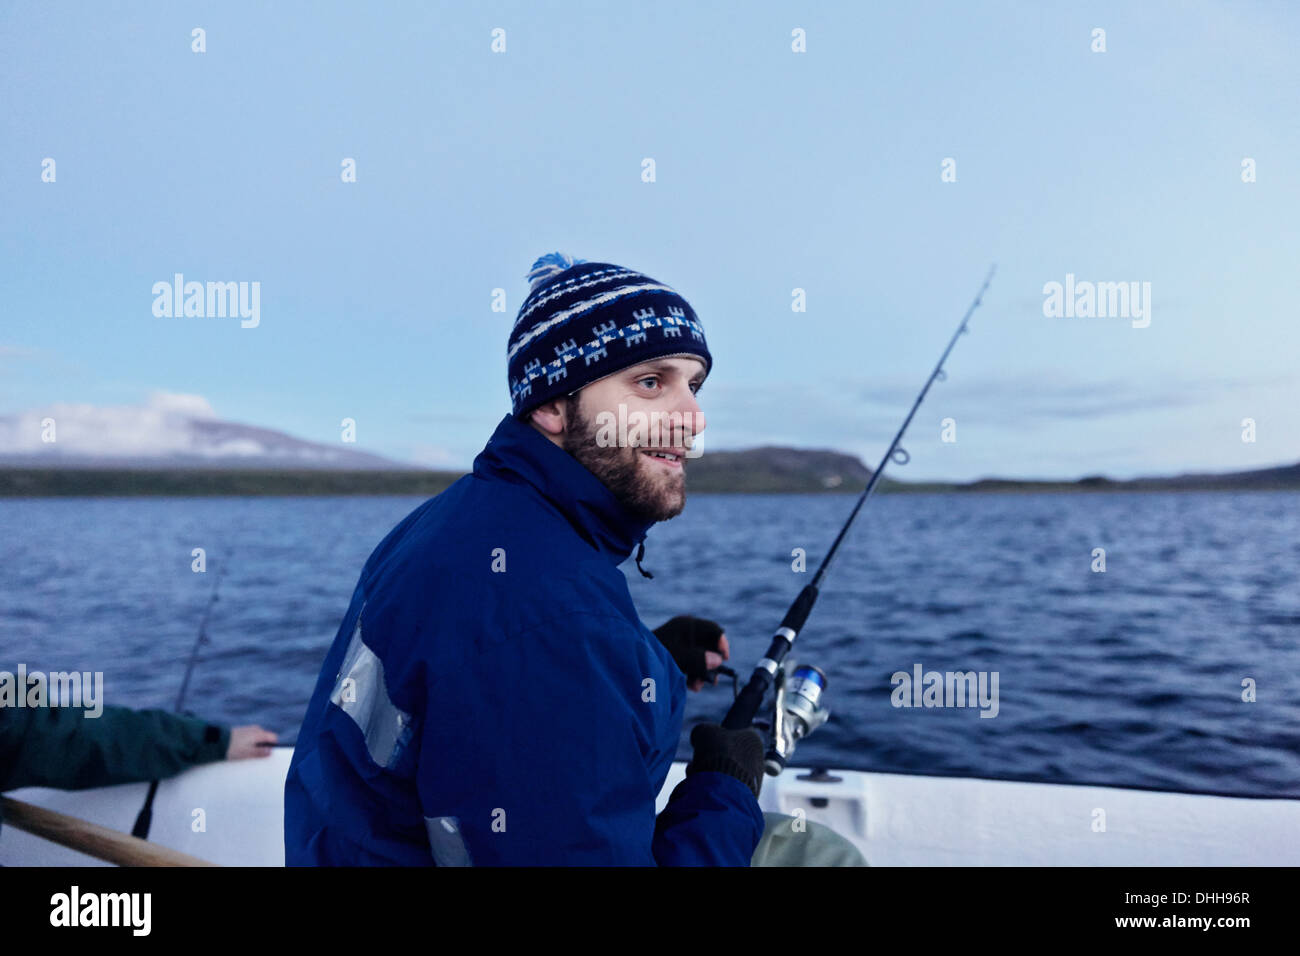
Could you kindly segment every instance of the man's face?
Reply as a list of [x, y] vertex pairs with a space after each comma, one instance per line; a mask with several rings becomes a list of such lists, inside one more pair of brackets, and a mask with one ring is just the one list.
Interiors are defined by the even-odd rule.
[[609, 488], [627, 509], [644, 520], [663, 521], [679, 515], [685, 506], [685, 455], [706, 423], [695, 396], [707, 372], [703, 361], [689, 356], [649, 360], [588, 385], [568, 400], [568, 417], [561, 445]]

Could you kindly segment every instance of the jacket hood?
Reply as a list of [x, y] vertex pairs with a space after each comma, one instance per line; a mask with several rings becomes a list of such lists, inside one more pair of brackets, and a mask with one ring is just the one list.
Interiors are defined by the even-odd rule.
[[654, 522], [634, 517], [598, 478], [571, 455], [539, 433], [530, 425], [506, 414], [474, 463], [473, 474], [481, 478], [527, 483], [533, 487], [565, 516], [579, 534], [616, 565], [626, 560]]

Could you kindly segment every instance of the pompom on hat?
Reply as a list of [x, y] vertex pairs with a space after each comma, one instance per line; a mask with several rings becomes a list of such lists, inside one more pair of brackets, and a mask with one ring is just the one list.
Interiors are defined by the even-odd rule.
[[706, 375], [712, 364], [702, 325], [689, 303], [669, 287], [645, 275], [610, 263], [590, 262], [557, 251], [537, 258], [527, 276], [531, 289], [518, 314], [508, 342], [507, 363], [513, 414], [520, 418], [539, 405], [629, 367], [658, 357], [694, 355], [705, 361]]

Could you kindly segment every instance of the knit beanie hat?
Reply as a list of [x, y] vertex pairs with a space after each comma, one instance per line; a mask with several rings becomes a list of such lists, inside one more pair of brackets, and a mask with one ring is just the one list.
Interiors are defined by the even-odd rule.
[[557, 252], [538, 257], [528, 275], [532, 290], [522, 304], [508, 342], [508, 374], [513, 414], [520, 418], [534, 408], [557, 397], [567, 395], [619, 371], [654, 358], [693, 355], [704, 359], [707, 374], [712, 365], [702, 326], [691, 306], [669, 287], [645, 275], [610, 263], [590, 262]]

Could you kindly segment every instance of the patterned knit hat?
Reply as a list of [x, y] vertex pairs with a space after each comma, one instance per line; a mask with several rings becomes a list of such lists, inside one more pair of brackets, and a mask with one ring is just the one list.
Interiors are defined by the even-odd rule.
[[712, 363], [701, 324], [691, 306], [672, 289], [640, 273], [607, 263], [589, 262], [556, 252], [538, 258], [528, 276], [532, 289], [522, 305], [508, 342], [508, 373], [513, 412], [516, 418], [557, 397], [571, 394], [585, 386], [631, 366], [659, 357], [693, 355], [704, 359], [707, 373]]

